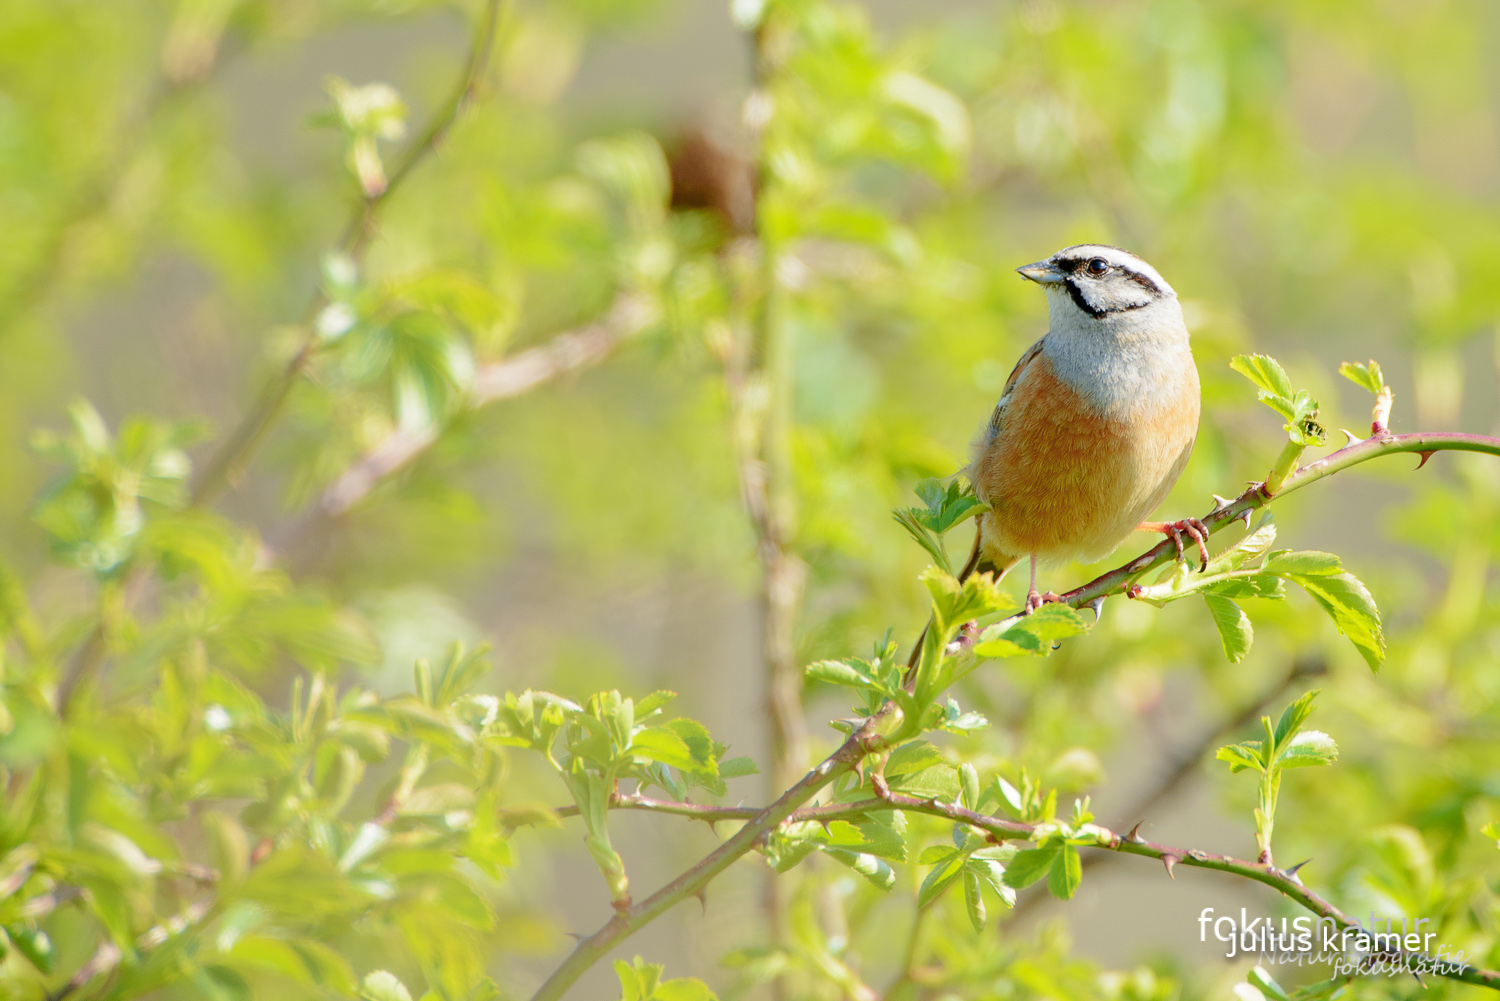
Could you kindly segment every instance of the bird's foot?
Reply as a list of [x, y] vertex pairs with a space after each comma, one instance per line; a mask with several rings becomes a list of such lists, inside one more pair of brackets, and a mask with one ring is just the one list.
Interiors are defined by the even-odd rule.
[[1063, 602], [1064, 598], [1060, 595], [1050, 591], [1046, 592], [1038, 592], [1034, 587], [1028, 591], [1025, 608], [1025, 614], [1030, 614], [1045, 604]]
[[1206, 571], [1209, 559], [1206, 543], [1209, 535], [1209, 530], [1203, 521], [1195, 517], [1190, 517], [1173, 522], [1151, 523], [1144, 523], [1140, 526], [1141, 530], [1156, 532], [1163, 534], [1173, 541], [1176, 548], [1176, 558], [1181, 562], [1187, 562], [1184, 541], [1184, 536], [1191, 538], [1196, 545], [1200, 555], [1200, 572]]

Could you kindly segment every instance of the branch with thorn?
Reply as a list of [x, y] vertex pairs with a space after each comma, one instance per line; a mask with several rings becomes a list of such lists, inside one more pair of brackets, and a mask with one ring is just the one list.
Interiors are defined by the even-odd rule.
[[[751, 850], [780, 825], [798, 820], [829, 820], [857, 816], [883, 809], [903, 809], [959, 821], [1003, 839], [1030, 839], [1032, 825], [983, 815], [933, 799], [924, 800], [889, 792], [873, 801], [820, 807], [807, 804], [838, 777], [857, 768], [865, 757], [891, 748], [900, 737], [879, 731], [896, 710], [890, 702], [860, 724], [838, 749], [770, 805], [760, 810], [732, 837], [650, 897], [619, 912], [594, 934], [584, 939], [533, 995], [531, 1001], [557, 1001], [578, 978], [610, 949], [680, 901], [698, 895], [714, 877]], [[1392, 454], [1464, 451], [1500, 456], [1500, 438], [1452, 432], [1424, 432], [1396, 435], [1387, 433], [1350, 444], [1316, 461], [1291, 469], [1275, 488], [1256, 482], [1234, 500], [1216, 496], [1214, 508], [1201, 520], [1210, 534], [1242, 519], [1248, 524], [1251, 513], [1313, 483], [1373, 459]], [[1173, 879], [1176, 866], [1215, 869], [1268, 885], [1320, 916], [1350, 928], [1352, 919], [1303, 885], [1296, 873], [1265, 864], [1149, 842], [1139, 836], [1138, 828], [1126, 836], [1114, 836], [1093, 847], [1160, 860]], [[1130, 593], [1141, 575], [1176, 558], [1172, 540], [1164, 540], [1150, 550], [1062, 596], [1063, 602], [1074, 608], [1097, 607], [1107, 595]], [[1500, 973], [1466, 966], [1445, 975], [1461, 981], [1500, 990]], [[1389, 392], [1378, 393], [1372, 424], [1382, 425], [1389, 418]], [[694, 816], [692, 804], [676, 804], [669, 812]], [[911, 737], [912, 722], [906, 720], [898, 734]]]

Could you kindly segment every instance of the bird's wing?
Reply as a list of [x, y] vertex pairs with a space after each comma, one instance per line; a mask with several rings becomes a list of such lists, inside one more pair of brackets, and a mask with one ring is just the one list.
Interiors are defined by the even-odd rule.
[[1001, 395], [993, 411], [985, 431], [985, 441], [992, 440], [1001, 430], [1005, 410], [1013, 390], [1025, 370], [1040, 354], [1046, 337], [1036, 342], [1023, 353], [1006, 381]]

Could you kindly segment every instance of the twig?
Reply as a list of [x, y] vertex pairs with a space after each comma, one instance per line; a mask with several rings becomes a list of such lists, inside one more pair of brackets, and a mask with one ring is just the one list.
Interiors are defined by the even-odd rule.
[[[1255, 484], [1230, 503], [1216, 507], [1201, 519], [1211, 534], [1292, 492], [1348, 468], [1387, 454], [1410, 453], [1429, 453], [1451, 450], [1476, 452], [1500, 456], [1500, 438], [1455, 432], [1419, 432], [1378, 438], [1372, 437], [1349, 445], [1292, 472], [1276, 494], [1266, 495], [1263, 484]], [[1073, 608], [1081, 608], [1100, 598], [1124, 592], [1135, 579], [1175, 557], [1175, 548], [1169, 540], [1165, 540], [1141, 556], [1063, 595], [1064, 601]]]

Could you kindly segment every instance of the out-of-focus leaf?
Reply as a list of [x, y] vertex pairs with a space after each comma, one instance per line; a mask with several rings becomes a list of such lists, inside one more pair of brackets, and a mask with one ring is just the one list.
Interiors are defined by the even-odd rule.
[[366, 975], [361, 982], [359, 996], [366, 1001], [412, 1001], [410, 993], [403, 983], [394, 974], [384, 970], [377, 970]]

